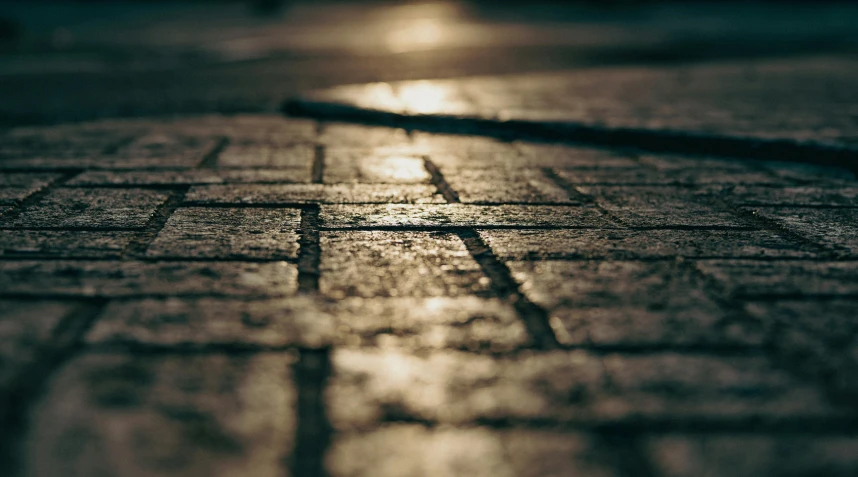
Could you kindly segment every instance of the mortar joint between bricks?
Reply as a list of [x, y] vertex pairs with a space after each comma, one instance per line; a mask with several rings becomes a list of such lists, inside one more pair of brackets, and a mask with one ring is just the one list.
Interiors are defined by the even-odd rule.
[[513, 306], [528, 332], [536, 348], [546, 350], [560, 349], [560, 345], [549, 323], [549, 315], [546, 310], [532, 302], [521, 290], [508, 267], [500, 260], [496, 256], [488, 244], [486, 244], [475, 229], [471, 228], [455, 232], [464, 243], [468, 251], [481, 268], [485, 276], [489, 279], [493, 293]]
[[53, 373], [75, 355], [83, 345], [83, 338], [104, 310], [108, 301], [99, 297], [83, 300], [65, 316], [60, 321], [54, 328], [48, 341], [36, 349], [33, 360], [11, 379], [7, 389], [0, 389], [0, 475], [18, 475], [22, 447], [25, 440], [27, 421], [32, 409]]

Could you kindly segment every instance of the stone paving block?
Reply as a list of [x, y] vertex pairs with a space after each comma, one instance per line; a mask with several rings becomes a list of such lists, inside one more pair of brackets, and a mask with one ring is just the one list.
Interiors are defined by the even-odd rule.
[[427, 154], [432, 155], [440, 153], [452, 153], [465, 155], [491, 153], [497, 153], [518, 155], [516, 146], [512, 143], [500, 141], [492, 138], [468, 135], [440, 134], [419, 131], [412, 132], [413, 146]]
[[285, 262], [261, 263], [220, 262], [216, 263], [184, 262], [169, 262], [147, 263], [129, 261], [119, 262], [99, 261], [95, 262], [58, 260], [54, 261], [16, 261], [0, 262], [0, 296], [8, 294], [33, 296], [48, 295], [117, 297], [202, 295], [221, 296], [280, 296], [293, 294], [297, 287], [297, 268]]
[[673, 185], [750, 184], [775, 184], [781, 186], [791, 184], [785, 180], [763, 171], [707, 168], [701, 167], [694, 168], [657, 171], [641, 168], [578, 170], [572, 170], [558, 169], [557, 173], [571, 184], [580, 185], [598, 184], [607, 185]]
[[548, 311], [551, 326], [560, 342], [564, 345], [614, 347], [688, 346], [703, 345], [730, 346], [758, 345], [765, 339], [764, 328], [759, 323], [735, 320], [704, 294], [702, 290], [670, 262], [623, 262], [601, 261], [573, 262], [544, 261], [540, 262], [509, 262], [508, 266], [528, 298]]
[[135, 138], [127, 144], [120, 146], [114, 154], [107, 154], [119, 158], [139, 159], [137, 158], [157, 159], [159, 164], [187, 167], [192, 167], [198, 164], [203, 160], [204, 156], [213, 150], [219, 140], [215, 137], [195, 136], [189, 136], [163, 131], [155, 131]]
[[457, 194], [462, 203], [481, 204], [526, 203], [565, 204], [581, 204], [580, 197], [575, 193], [570, 194], [550, 179], [540, 169], [516, 169], [512, 170], [490, 169], [470, 169], [444, 172], [444, 178], [450, 186]]
[[589, 148], [577, 146], [516, 142], [515, 145], [521, 156], [518, 161], [529, 164], [529, 167], [546, 167], [596, 169], [634, 168], [639, 167], [637, 162], [629, 155], [608, 149]]
[[790, 300], [771, 302], [752, 302], [745, 305], [746, 312], [768, 325], [772, 331], [768, 341], [778, 351], [781, 361], [808, 377], [823, 380], [828, 387], [839, 393], [853, 397], [858, 396], [858, 325], [858, 300], [847, 300], [804, 301]]
[[809, 185], [817, 185], [821, 183], [844, 186], [855, 185], [856, 178], [855, 174], [843, 168], [831, 166], [825, 166], [805, 163], [787, 162], [766, 161], [759, 164], [764, 168], [772, 173], [776, 176], [785, 180], [800, 183], [805, 183]]
[[34, 231], [30, 230], [0, 230], [0, 256], [11, 256], [18, 257], [31, 256], [65, 258], [119, 258], [125, 249], [135, 236], [135, 232], [114, 231], [104, 232], [81, 231], [43, 230]]
[[401, 155], [369, 154], [363, 151], [350, 149], [326, 149], [324, 163], [324, 182], [329, 184], [346, 183], [430, 183], [431, 177], [424, 165], [424, 160], [420, 157]]
[[224, 169], [216, 170], [198, 169], [178, 171], [87, 171], [82, 173], [65, 184], [68, 186], [149, 186], [194, 185], [234, 183], [302, 183], [311, 181], [311, 176], [309, 168], [269, 169]]
[[602, 358], [581, 351], [557, 352], [500, 357], [441, 351], [420, 355], [392, 350], [340, 350], [332, 353], [333, 372], [326, 393], [330, 420], [336, 429], [366, 428], [382, 420], [418, 419], [432, 422], [460, 424], [495, 420], [510, 421], [547, 420], [585, 424], [621, 424], [647, 422], [668, 422], [674, 425], [687, 425], [693, 422], [792, 422], [796, 419], [824, 419], [848, 416], [849, 412], [831, 407], [820, 391], [772, 365], [767, 359], [755, 356], [732, 357], [667, 353], [636, 355], [608, 355]]
[[62, 177], [58, 174], [33, 173], [0, 173], [0, 205], [6, 205], [15, 204], [25, 199], [34, 193], [39, 191], [60, 177]]
[[128, 229], [141, 229], [145, 227], [158, 207], [168, 199], [168, 193], [141, 189], [58, 189], [51, 192], [39, 202], [27, 208], [14, 220], [3, 222], [2, 226], [18, 228], [52, 228], [56, 229], [69, 228], [105, 229], [117, 228]]
[[217, 185], [192, 187], [186, 196], [186, 202], [193, 204], [287, 204], [334, 203], [356, 204], [369, 203], [428, 203], [445, 203], [444, 199], [433, 185], [415, 184], [339, 184], [333, 185], [311, 184], [249, 185]]
[[153, 258], [185, 258], [250, 259], [297, 259], [300, 221], [300, 211], [296, 209], [220, 208], [204, 208], [190, 207], [177, 209], [171, 216], [147, 251], [145, 256]]
[[393, 425], [365, 433], [345, 434], [336, 438], [326, 458], [326, 466], [331, 477], [397, 477], [401, 476], [432, 477], [441, 475], [453, 477], [540, 477], [569, 475], [595, 477], [618, 476], [612, 465], [608, 453], [591, 437], [582, 433], [564, 433], [547, 430], [495, 430], [481, 427], [460, 429], [441, 428], [431, 429], [413, 425]]
[[747, 187], [738, 186], [723, 189], [722, 195], [725, 200], [740, 206], [781, 206], [785, 207], [794, 206], [835, 207], [858, 207], [858, 187], [826, 187], [810, 186], [788, 187]]
[[278, 114], [246, 114], [219, 118], [217, 127], [207, 126], [205, 131], [228, 136], [231, 144], [243, 145], [250, 144], [264, 144], [282, 146], [313, 142], [316, 138], [318, 125], [315, 121], [303, 119], [287, 118]]
[[670, 434], [663, 436], [647, 438], [643, 446], [658, 475], [666, 477], [771, 477], [813, 475], [832, 477], [848, 477], [858, 474], [858, 439], [851, 436], [817, 436], [790, 434], [769, 435], [749, 434], [724, 434], [707, 436]]
[[6, 389], [12, 379], [20, 373], [28, 365], [32, 364], [40, 357], [39, 352], [48, 346], [54, 330], [61, 319], [68, 315], [74, 308], [75, 304], [53, 301], [22, 301], [0, 300], [0, 389]]
[[309, 297], [298, 296], [285, 299], [247, 301], [221, 298], [124, 300], [111, 302], [85, 339], [92, 345], [138, 344], [165, 347], [188, 347], [222, 344], [233, 346], [247, 346], [256, 345], [274, 347], [293, 346], [312, 347], [329, 346], [378, 346], [414, 349], [448, 348], [505, 351], [526, 345], [529, 341], [523, 325], [511, 306], [498, 300], [472, 297], [440, 298], [399, 298], [369, 299], [353, 298], [335, 301], [320, 300]]
[[811, 262], [807, 261], [764, 261], [742, 260], [701, 260], [695, 264], [701, 272], [715, 280], [725, 293], [733, 297], [778, 296], [786, 298], [793, 297], [822, 295], [831, 296], [854, 295], [858, 294], [858, 264], [853, 261], [832, 262], [828, 261]]
[[485, 206], [461, 204], [427, 205], [421, 206], [389, 204], [385, 205], [335, 205], [321, 207], [320, 223], [323, 228], [397, 227], [500, 227], [511, 226], [589, 228], [611, 228], [617, 226], [610, 222], [596, 209], [583, 206], [550, 206], [516, 205]]
[[807, 238], [828, 248], [853, 256], [858, 254], [858, 209], [785, 208], [774, 208], [766, 207], [753, 210], [755, 215], [771, 220], [788, 230], [802, 237]]
[[578, 186], [578, 191], [593, 198], [598, 205], [627, 225], [633, 227], [656, 227], [677, 226], [706, 227], [727, 227], [746, 228], [750, 225], [735, 214], [714, 205], [706, 205], [706, 191], [696, 191], [683, 188], [665, 187], [603, 186]]
[[479, 265], [471, 256], [463, 243], [455, 234], [439, 232], [392, 232], [370, 231], [323, 232], [321, 239], [320, 289], [323, 294], [336, 298], [351, 296], [367, 297], [388, 296], [453, 296], [486, 293], [489, 288], [489, 279], [484, 276]]
[[405, 129], [342, 123], [326, 123], [317, 137], [319, 143], [327, 147], [374, 147], [379, 146], [383, 147], [398, 146], [411, 147], [411, 141]]
[[252, 144], [250, 145], [230, 145], [218, 155], [217, 166], [225, 168], [266, 168], [275, 169], [282, 168], [311, 170], [315, 152], [311, 145], [282, 146], [261, 144]]
[[693, 170], [706, 171], [712, 170], [723, 171], [730, 171], [741, 174], [760, 170], [760, 165], [767, 162], [752, 161], [745, 159], [738, 159], [715, 157], [688, 156], [669, 154], [639, 154], [636, 159], [642, 164], [654, 168], [660, 172], [677, 172]]
[[749, 258], [772, 257], [807, 258], [812, 257], [816, 254], [806, 246], [795, 243], [775, 232], [746, 230], [739, 231], [723, 230], [630, 230], [623, 229], [605, 230], [580, 229], [576, 230], [481, 230], [479, 234], [499, 257], [510, 259], [604, 259], [623, 260], [685, 257], [694, 258]]
[[262, 354], [238, 356], [208, 355], [136, 356], [109, 355], [84, 355], [70, 362], [49, 382], [43, 398], [37, 403], [30, 431], [24, 444], [26, 458], [23, 475], [80, 477], [99, 475], [148, 476], [280, 476], [289, 474], [284, 463], [290, 454], [295, 440], [296, 417], [296, 392], [290, 377], [290, 359], [282, 354]]

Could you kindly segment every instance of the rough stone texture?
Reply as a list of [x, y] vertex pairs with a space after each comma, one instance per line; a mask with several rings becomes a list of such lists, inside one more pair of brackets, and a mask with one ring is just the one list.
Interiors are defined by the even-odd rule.
[[173, 346], [190, 347], [217, 344], [235, 346], [261, 345], [271, 347], [294, 346], [396, 346], [412, 349], [449, 347], [459, 349], [505, 351], [528, 344], [529, 340], [522, 324], [511, 306], [498, 300], [472, 297], [442, 298], [399, 298], [369, 299], [353, 298], [337, 301], [318, 300], [301, 296], [284, 299], [247, 301], [214, 298], [184, 299], [173, 298], [115, 301], [109, 305], [87, 337], [87, 342], [94, 345], [134, 344], [167, 347]]
[[56, 174], [7, 173], [0, 173], [0, 205], [8, 205], [17, 203], [43, 188], [60, 177], [60, 175]]
[[147, 251], [145, 256], [153, 258], [213, 258], [238, 260], [243, 259], [277, 259], [296, 258], [298, 251], [298, 229], [300, 225], [300, 211], [295, 209], [216, 208], [210, 209], [192, 207], [179, 209], [174, 212]]
[[578, 206], [542, 206], [514, 205], [490, 207], [460, 204], [415, 206], [390, 204], [386, 205], [343, 206], [322, 206], [320, 220], [322, 226], [326, 228], [394, 227], [493, 227], [516, 226], [545, 227], [613, 227], [614, 225], [606, 219], [594, 208]]
[[687, 185], [735, 184], [772, 184], [783, 185], [786, 180], [763, 171], [745, 171], [729, 168], [721, 170], [713, 168], [703, 168], [699, 165], [693, 168], [670, 170], [654, 171], [642, 168], [579, 170], [558, 170], [558, 174], [571, 184], [578, 185]]
[[617, 260], [674, 258], [678, 257], [697, 258], [755, 258], [774, 257], [805, 258], [815, 256], [814, 251], [808, 247], [795, 243], [778, 233], [767, 231], [681, 230], [581, 230], [483, 230], [478, 233], [499, 257], [514, 259], [610, 259]]
[[[857, 186], [853, 175], [832, 167], [530, 142], [512, 134], [503, 139], [289, 119], [268, 114], [117, 120], [0, 131], [0, 197], [9, 197], [0, 227], [0, 380], [4, 416], [0, 431], [0, 472], [3, 476], [308, 475], [353, 476], [446, 475], [671, 477], [675, 475], [781, 475], [790, 470], [816, 475], [851, 475], [858, 389], [854, 215]], [[470, 101], [483, 101], [494, 92], [475, 90]], [[781, 448], [790, 454], [784, 468], [774, 457]]]
[[461, 477], [529, 477], [559, 475], [579, 475], [591, 477], [619, 476], [612, 464], [608, 452], [599, 446], [598, 441], [583, 433], [564, 433], [553, 431], [513, 430], [495, 430], [488, 428], [444, 429], [428, 429], [413, 425], [394, 425], [366, 433], [348, 434], [334, 442], [327, 460], [327, 467], [332, 477], [395, 477], [399, 476], [430, 477], [439, 475]]
[[855, 272], [856, 263], [852, 261], [834, 262], [777, 261], [725, 260], [704, 260], [697, 264], [698, 269], [704, 274], [715, 279], [725, 292], [735, 297], [776, 296], [787, 297], [820, 295], [833, 296], [858, 294], [858, 276]]
[[659, 476], [668, 477], [694, 477], [698, 476], [725, 477], [766, 477], [812, 475], [823, 475], [833, 477], [845, 477], [855, 475], [858, 470], [858, 441], [854, 436], [761, 435], [755, 434], [747, 435], [727, 434], [726, 435], [700, 436], [670, 435], [647, 439], [644, 446]]
[[322, 255], [320, 269], [320, 291], [328, 296], [339, 298], [350, 296], [368, 297], [385, 296], [455, 296], [487, 292], [490, 280], [483, 275], [478, 264], [470, 255], [462, 241], [454, 234], [438, 232], [410, 232], [346, 231], [324, 233], [321, 238]]
[[844, 255], [853, 256], [858, 255], [858, 209], [830, 209], [808, 208], [771, 208], [767, 207], [753, 210], [754, 214], [773, 221], [796, 235], [808, 238], [830, 249], [837, 251]]
[[102, 232], [86, 231], [46, 230], [0, 230], [0, 257], [19, 257], [84, 258], [120, 258], [123, 252], [135, 236], [135, 232], [117, 231]]
[[858, 187], [850, 187], [824, 187], [812, 186], [790, 187], [749, 187], [739, 186], [723, 188], [723, 195], [724, 199], [740, 206], [781, 206], [785, 207], [794, 206], [836, 207], [858, 207]]
[[732, 319], [703, 293], [700, 287], [670, 262], [629, 262], [593, 261], [577, 262], [541, 261], [537, 262], [509, 262], [508, 266], [524, 293], [534, 302], [548, 311], [552, 328], [561, 343], [571, 345], [636, 347], [656, 346], [725, 345], [729, 346], [759, 344], [763, 338], [761, 326]]
[[431, 177], [424, 166], [424, 160], [419, 157], [396, 155], [369, 154], [361, 150], [345, 149], [329, 149], [325, 151], [324, 164], [324, 182], [329, 184], [346, 183], [428, 183]]
[[22, 301], [0, 300], [0, 394], [10, 385], [10, 380], [17, 376], [24, 368], [37, 360], [41, 351], [49, 347], [53, 332], [60, 320], [73, 310], [74, 304], [52, 301]]
[[36, 413], [24, 448], [28, 459], [24, 474], [34, 476], [66, 476], [121, 475], [148, 476], [227, 476], [237, 475], [276, 476], [289, 475], [283, 464], [294, 441], [296, 392], [290, 379], [289, 358], [281, 354], [262, 354], [251, 356], [155, 356], [85, 355], [72, 361], [50, 382], [44, 396], [35, 407]]
[[232, 145], [226, 148], [219, 156], [217, 164], [219, 167], [238, 168], [268, 168], [272, 169], [283, 168], [293, 168], [307, 171], [311, 170], [314, 153], [313, 148], [308, 145], [302, 145], [286, 147], [271, 145], [263, 145], [254, 144], [250, 145]]
[[576, 189], [583, 194], [592, 197], [599, 206], [626, 225], [634, 227], [664, 227], [668, 226], [715, 227], [748, 227], [748, 223], [730, 211], [719, 208], [717, 205], [707, 204], [705, 192], [669, 187], [593, 186], [580, 186]]
[[283, 262], [265, 263], [261, 264], [234, 262], [202, 263], [196, 262], [170, 262], [148, 263], [128, 261], [119, 262], [49, 261], [0, 261], [0, 296], [11, 294], [37, 297], [43, 295], [121, 297], [155, 295], [159, 296], [196, 295], [275, 296], [289, 295], [296, 290], [296, 266]]
[[789, 300], [773, 302], [753, 302], [746, 305], [746, 311], [764, 323], [772, 330], [769, 340], [785, 363], [807, 376], [825, 376], [830, 386], [842, 395], [852, 399], [858, 395], [858, 321], [858, 300], [803, 301]]
[[695, 421], [778, 421], [785, 418], [834, 416], [841, 412], [829, 407], [822, 394], [759, 357], [740, 357], [732, 358], [664, 353], [641, 355], [608, 355], [602, 358], [582, 352], [556, 352], [501, 358], [452, 352], [439, 352], [417, 355], [390, 350], [337, 350], [333, 356], [333, 375], [326, 394], [332, 423], [339, 429], [361, 428], [383, 419], [413, 419], [462, 424], [482, 420], [508, 419], [515, 420], [543, 419], [581, 423], [661, 422], [676, 419]]
[[445, 173], [444, 177], [449, 185], [457, 194], [462, 203], [481, 204], [526, 203], [563, 204], [580, 204], [580, 198], [575, 193], [571, 196], [546, 176], [543, 171], [536, 169], [505, 170], [501, 169], [470, 169]]
[[320, 184], [286, 184], [282, 185], [217, 185], [192, 187], [186, 198], [187, 202], [195, 204], [295, 204], [318, 203], [352, 203], [356, 204], [369, 203], [443, 203], [444, 199], [438, 194], [435, 186], [415, 184], [398, 185], [352, 184], [324, 185]]
[[65, 185], [71, 186], [152, 186], [175, 185], [193, 185], [235, 183], [299, 183], [310, 182], [311, 176], [309, 168], [287, 168], [283, 169], [221, 169], [217, 170], [205, 169], [197, 169], [181, 171], [87, 171], [76, 176]]
[[130, 229], [144, 228], [158, 207], [166, 201], [169, 196], [165, 193], [140, 189], [57, 189], [48, 194], [42, 201], [25, 209], [17, 219], [0, 223], [4, 226], [18, 228], [44, 228], [59, 229], [66, 228], [111, 229], [115, 228]]

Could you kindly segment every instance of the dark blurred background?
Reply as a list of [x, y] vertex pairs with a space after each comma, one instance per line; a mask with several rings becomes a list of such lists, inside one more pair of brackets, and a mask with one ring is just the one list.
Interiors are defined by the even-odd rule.
[[858, 3], [841, 1], [773, 2], [710, 1], [706, 2], [612, 1], [548, 2], [530, 1], [440, 1], [436, 2], [348, 1], [48, 1], [0, 2], [0, 123], [9, 124], [50, 122], [106, 116], [274, 110], [281, 101], [299, 91], [349, 83], [528, 72], [622, 65], [664, 65], [763, 57], [830, 55], [854, 55], [858, 50]]

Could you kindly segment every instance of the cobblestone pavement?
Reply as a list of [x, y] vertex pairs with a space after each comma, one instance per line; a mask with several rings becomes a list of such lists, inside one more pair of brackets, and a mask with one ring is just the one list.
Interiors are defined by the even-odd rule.
[[852, 476], [858, 474], [858, 340], [858, 183], [849, 169], [800, 163], [708, 157], [452, 134], [262, 115], [239, 115], [110, 121], [10, 129], [0, 139], [0, 383], [1, 475], [19, 476], [572, 476]]

